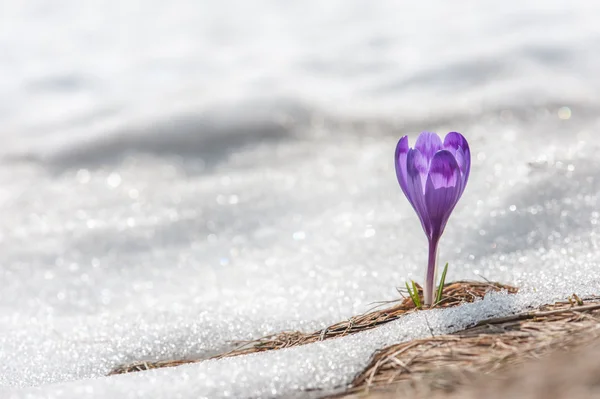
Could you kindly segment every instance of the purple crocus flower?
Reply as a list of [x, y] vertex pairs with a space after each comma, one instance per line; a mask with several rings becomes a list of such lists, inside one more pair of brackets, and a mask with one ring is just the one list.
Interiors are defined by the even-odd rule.
[[402, 137], [397, 144], [395, 155], [395, 163], [397, 178], [404, 193], [415, 210], [420, 220], [429, 242], [429, 252], [428, 265], [424, 290], [424, 304], [432, 305], [436, 271], [437, 250], [439, 241], [452, 211], [463, 193], [466, 186], [470, 171], [470, 153], [469, 146], [466, 140], [460, 133], [454, 132], [448, 133], [443, 142], [436, 133], [424, 132], [419, 135], [414, 148], [410, 148], [407, 136]]

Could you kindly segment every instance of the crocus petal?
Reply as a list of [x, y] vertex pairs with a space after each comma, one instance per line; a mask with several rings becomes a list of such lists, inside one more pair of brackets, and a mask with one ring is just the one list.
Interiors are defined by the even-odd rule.
[[395, 165], [397, 177], [399, 183], [402, 190], [409, 200], [412, 202], [409, 193], [407, 189], [407, 154], [409, 149], [408, 136], [403, 136], [399, 141], [396, 148], [395, 157]]
[[416, 149], [409, 149], [407, 156], [407, 192], [409, 193], [407, 197], [415, 210], [421, 222], [423, 228], [428, 237], [431, 233], [431, 224], [429, 218], [427, 207], [425, 203], [424, 188], [422, 181], [422, 174], [420, 170], [425, 162], [425, 157]]
[[431, 238], [435, 239], [439, 239], [444, 230], [447, 221], [459, 198], [462, 193], [463, 187], [461, 174], [459, 166], [455, 158], [451, 152], [447, 150], [441, 150], [434, 155], [430, 167], [425, 190], [425, 202], [431, 226]]
[[415, 144], [415, 148], [418, 149], [427, 161], [428, 167], [436, 152], [442, 149], [442, 142], [440, 137], [436, 133], [426, 132], [422, 132], [417, 139]]
[[468, 176], [464, 174], [467, 163], [464, 153], [462, 149], [463, 148], [458, 148], [455, 153], [454, 156], [461, 171], [461, 189], [459, 197], [461, 196], [464, 191], [467, 182]]
[[[449, 132], [445, 137], [444, 141], [443, 148], [451, 152], [456, 158], [459, 165], [464, 178], [465, 186], [470, 173], [470, 166], [471, 162], [470, 151], [469, 146], [467, 141], [461, 133], [455, 132]], [[456, 155], [459, 149], [463, 150], [460, 158]]]
[[414, 158], [412, 164], [415, 168], [419, 175], [421, 179], [422, 195], [424, 195], [427, 178], [429, 172], [430, 164], [430, 160], [419, 150], [415, 148]]

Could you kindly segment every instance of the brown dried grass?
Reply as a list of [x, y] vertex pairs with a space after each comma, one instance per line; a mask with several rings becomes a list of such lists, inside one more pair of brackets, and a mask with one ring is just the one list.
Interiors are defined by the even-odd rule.
[[573, 300], [543, 307], [537, 310], [508, 317], [486, 320], [469, 329], [453, 334], [410, 341], [388, 347], [375, 354], [367, 368], [354, 379], [349, 390], [334, 397], [347, 399], [360, 398], [430, 397], [444, 394], [461, 392], [461, 388], [470, 386], [480, 376], [497, 374], [532, 359], [538, 359], [558, 350], [569, 350], [596, 342], [600, 336], [600, 297], [587, 298], [585, 303], [574, 294]]
[[[295, 331], [287, 331], [250, 341], [236, 342], [237, 347], [231, 351], [211, 357], [211, 359], [217, 359], [291, 347], [344, 336], [371, 329], [399, 318], [406, 314], [417, 310], [410, 298], [403, 295], [402, 299], [396, 301], [381, 303], [366, 313], [314, 332], [306, 333]], [[477, 299], [482, 298], [489, 292], [496, 292], [504, 290], [510, 293], [517, 293], [517, 288], [512, 286], [489, 282], [465, 281], [459, 281], [444, 285], [442, 300], [433, 307], [446, 308], [472, 302]], [[127, 373], [165, 367], [172, 367], [201, 361], [204, 359], [175, 359], [177, 360], [146, 361], [120, 366], [111, 371], [109, 375]], [[422, 288], [418, 287], [420, 296], [422, 297]], [[381, 309], [382, 307], [391, 304], [392, 306]]]

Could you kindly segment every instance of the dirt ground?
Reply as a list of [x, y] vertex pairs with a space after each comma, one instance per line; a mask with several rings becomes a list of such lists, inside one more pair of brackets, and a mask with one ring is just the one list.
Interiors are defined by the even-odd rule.
[[600, 398], [600, 340], [593, 344], [584, 346], [573, 351], [557, 353], [547, 358], [528, 362], [497, 374], [482, 376], [474, 380], [472, 384], [462, 386], [449, 393], [441, 391], [408, 395], [404, 387], [390, 386], [384, 389], [360, 393], [348, 397], [353, 398], [385, 399], [410, 397], [415, 398], [442, 399], [504, 399], [508, 398], [531, 399], [587, 399]]
[[479, 398], [494, 399], [498, 398], [549, 399], [577, 399], [600, 398], [600, 341], [596, 342], [573, 351], [556, 354], [551, 356], [547, 359], [535, 361], [496, 376], [488, 376], [479, 380], [472, 386], [458, 391], [451, 395], [439, 395], [438, 398], [459, 398], [472, 399]]
[[404, 398], [453, 399], [497, 398], [550, 399], [567, 398], [571, 399], [600, 398], [600, 305], [596, 302], [574, 306], [562, 304], [550, 306], [545, 309], [482, 325], [456, 334], [399, 344], [385, 349], [374, 356], [370, 366], [356, 378], [350, 391], [338, 396], [347, 399], [367, 398], [372, 399]]

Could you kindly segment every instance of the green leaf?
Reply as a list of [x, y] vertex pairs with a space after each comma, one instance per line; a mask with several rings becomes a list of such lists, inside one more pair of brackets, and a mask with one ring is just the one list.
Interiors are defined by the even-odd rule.
[[413, 279], [412, 281], [412, 285], [414, 297], [413, 301], [414, 301], [417, 308], [421, 308], [421, 304], [418, 289]]
[[448, 263], [446, 263], [445, 267], [444, 267], [438, 288], [436, 296], [435, 304], [439, 303], [441, 301], [442, 297], [443, 289], [445, 282], [447, 272], [448, 268]]
[[405, 282], [405, 283], [407, 291], [410, 297], [415, 305], [416, 307], [415, 299], [408, 281]]
[[415, 307], [420, 308], [421, 306], [420, 299], [418, 294], [418, 290], [414, 281], [412, 281], [412, 289], [408, 282], [405, 282], [406, 287], [409, 295], [413, 302], [415, 306]]

